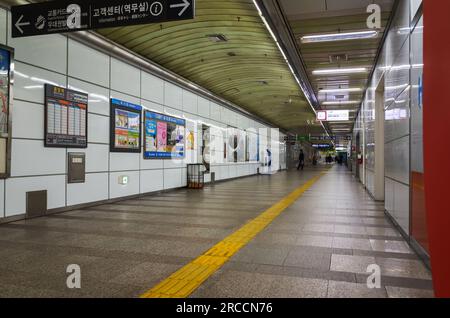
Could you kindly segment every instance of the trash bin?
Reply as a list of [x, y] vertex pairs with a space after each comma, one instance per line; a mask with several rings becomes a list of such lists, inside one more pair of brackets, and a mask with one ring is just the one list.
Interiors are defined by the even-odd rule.
[[187, 167], [187, 186], [188, 188], [197, 189], [202, 189], [204, 186], [204, 176], [205, 168], [203, 164], [189, 164]]

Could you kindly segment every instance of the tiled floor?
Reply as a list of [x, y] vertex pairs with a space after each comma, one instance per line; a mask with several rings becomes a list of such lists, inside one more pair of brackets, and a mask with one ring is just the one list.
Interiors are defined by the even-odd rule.
[[[257, 176], [217, 184], [200, 191], [186, 189], [36, 219], [0, 225], [0, 297], [136, 297], [196, 257], [255, 217], [319, 172], [315, 170], [283, 172], [273, 176]], [[372, 201], [362, 188], [343, 167], [334, 167], [269, 226], [194, 292], [193, 297], [432, 297], [430, 274], [383, 214], [383, 206]], [[69, 290], [66, 285], [66, 269], [69, 264], [78, 264], [81, 268], [81, 290]], [[367, 289], [367, 265], [378, 264], [381, 268], [381, 289]]]

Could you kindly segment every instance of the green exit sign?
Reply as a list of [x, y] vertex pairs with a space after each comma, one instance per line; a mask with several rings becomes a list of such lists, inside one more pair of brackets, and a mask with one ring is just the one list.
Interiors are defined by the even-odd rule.
[[298, 136], [298, 141], [309, 141], [309, 136]]

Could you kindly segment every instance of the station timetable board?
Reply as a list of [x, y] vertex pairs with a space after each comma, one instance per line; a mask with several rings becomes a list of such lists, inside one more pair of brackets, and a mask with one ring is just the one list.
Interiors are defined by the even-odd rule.
[[46, 107], [45, 112], [45, 129], [46, 133], [45, 138], [45, 147], [60, 147], [83, 148], [87, 148], [87, 142], [88, 94], [47, 84], [45, 86], [45, 103]]

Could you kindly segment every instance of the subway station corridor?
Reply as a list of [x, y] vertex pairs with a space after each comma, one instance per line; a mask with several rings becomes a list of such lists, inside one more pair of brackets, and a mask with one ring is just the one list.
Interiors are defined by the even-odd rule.
[[[180, 314], [267, 313], [296, 312], [308, 305], [339, 313], [338, 302], [346, 313], [380, 309], [386, 311], [393, 298], [416, 298], [411, 304], [430, 309], [417, 299], [435, 303], [450, 296], [450, 186], [450, 149], [447, 145], [450, 109], [444, 98], [450, 86], [449, 0], [0, 0], [0, 307], [35, 308], [16, 304], [33, 301], [40, 306], [61, 298], [64, 312], [81, 298], [83, 304], [106, 303], [125, 309], [124, 303], [145, 305], [153, 315], [160, 308], [164, 315]], [[333, 302], [337, 298], [353, 300]], [[365, 303], [361, 311], [355, 306]]]
[[[303, 171], [289, 170], [270, 176], [260, 175], [213, 184], [202, 190], [181, 189], [124, 201], [1, 225], [0, 230], [0, 297], [138, 297], [185, 266], [313, 178], [322, 176], [252, 240], [233, 255], [216, 271], [189, 293], [189, 297], [223, 298], [380, 297], [433, 297], [431, 274], [386, 217], [383, 205], [374, 201], [346, 168], [337, 165], [330, 167], [321, 166]], [[81, 269], [81, 289], [69, 290], [66, 285], [68, 264], [78, 264]], [[365, 271], [372, 263], [381, 267], [381, 289], [368, 289], [366, 282], [368, 275]]]

